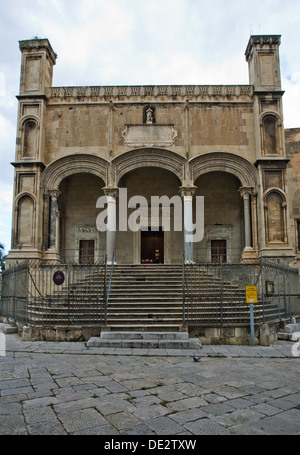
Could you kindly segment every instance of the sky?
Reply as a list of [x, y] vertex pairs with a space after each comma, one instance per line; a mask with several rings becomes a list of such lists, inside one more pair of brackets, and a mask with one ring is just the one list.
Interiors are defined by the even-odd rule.
[[280, 54], [282, 87], [285, 92], [283, 103], [285, 128], [300, 128], [300, 47], [300, 0], [165, 0], [0, 0], [0, 243], [4, 244], [7, 253], [10, 248], [14, 167], [10, 164], [15, 158], [16, 127], [18, 103], [16, 97], [19, 91], [21, 54], [19, 50], [18, 41], [37, 37], [48, 38], [58, 57], [54, 71], [53, 86], [180, 84], [248, 84], [248, 66], [244, 55], [250, 35], [265, 34], [277, 34], [282, 36]]

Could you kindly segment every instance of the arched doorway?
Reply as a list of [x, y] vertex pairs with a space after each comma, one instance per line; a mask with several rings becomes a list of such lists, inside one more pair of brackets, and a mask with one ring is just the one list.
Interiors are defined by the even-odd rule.
[[[127, 206], [127, 230], [117, 232], [116, 245], [116, 259], [118, 263], [140, 263], [144, 264], [163, 263], [178, 263], [182, 262], [183, 242], [183, 232], [176, 230], [177, 226], [174, 225], [174, 210], [182, 212], [181, 199], [178, 193], [181, 184], [179, 178], [170, 171], [160, 167], [148, 166], [131, 170], [122, 176], [118, 185], [120, 193], [125, 190]], [[154, 208], [158, 200], [159, 204], [164, 201], [164, 213], [160, 204], [157, 212]], [[118, 201], [119, 207], [118, 217], [120, 215], [120, 203], [124, 208], [124, 203], [119, 195]], [[140, 204], [143, 200], [146, 206], [141, 210]]]
[[241, 184], [238, 178], [231, 174], [224, 172], [217, 171], [204, 174], [197, 178], [195, 185], [197, 188], [194, 194], [204, 196], [204, 237], [202, 241], [194, 245], [194, 258], [202, 262], [239, 262], [244, 245], [244, 233], [243, 202], [239, 190]]
[[68, 262], [74, 262], [83, 264], [99, 262], [103, 260], [105, 253], [105, 233], [99, 232], [96, 225], [96, 221], [99, 211], [96, 207], [97, 199], [104, 194], [102, 189], [104, 186], [104, 181], [95, 175], [86, 173], [78, 173], [69, 176], [64, 179], [59, 186], [58, 208], [60, 220], [60, 232], [59, 247], [61, 260]]

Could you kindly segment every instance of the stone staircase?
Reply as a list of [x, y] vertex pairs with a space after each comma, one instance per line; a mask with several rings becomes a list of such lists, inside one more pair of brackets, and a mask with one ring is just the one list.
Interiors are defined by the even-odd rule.
[[[183, 298], [182, 265], [152, 265], [115, 265], [113, 272], [107, 311], [106, 331], [143, 332], [179, 332], [186, 331], [186, 325], [196, 325], [208, 327], [216, 327], [220, 325], [249, 325], [249, 306], [245, 302], [245, 290], [208, 273], [206, 269], [199, 269], [196, 275], [192, 277], [193, 286], [189, 286], [189, 291], [185, 290], [185, 326], [183, 326]], [[29, 302], [27, 311], [30, 323], [51, 326], [71, 325], [86, 326], [93, 325], [103, 326], [104, 320], [104, 306], [103, 269], [95, 273], [89, 273], [79, 280], [74, 280], [69, 287], [63, 286], [54, 293], [48, 293], [44, 299], [36, 298]], [[276, 306], [266, 304], [263, 311], [262, 305], [258, 304], [255, 307], [255, 316], [259, 322], [263, 315], [266, 320], [279, 319], [280, 315]]]
[[163, 331], [180, 331], [182, 326], [182, 266], [178, 265], [156, 265], [145, 265], [115, 266], [112, 280], [108, 306], [108, 313], [107, 324], [111, 331]]
[[[111, 331], [183, 331], [183, 300], [182, 265], [153, 265], [115, 265], [109, 298], [107, 325]], [[195, 285], [185, 291], [185, 323], [205, 326], [215, 327], [221, 324], [226, 325], [249, 325], [249, 306], [245, 301], [245, 290], [210, 274], [205, 269], [197, 272], [193, 278]], [[265, 301], [264, 310], [261, 304], [255, 305], [255, 316], [258, 321], [264, 317], [265, 321], [280, 318], [277, 306]]]

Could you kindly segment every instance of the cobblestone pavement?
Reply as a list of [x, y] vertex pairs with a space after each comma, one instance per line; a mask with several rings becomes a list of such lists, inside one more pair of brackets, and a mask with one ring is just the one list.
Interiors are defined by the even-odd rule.
[[300, 434], [300, 385], [299, 376], [300, 358], [291, 354], [293, 343], [285, 341], [277, 342], [270, 347], [232, 346], [203, 346], [200, 362], [194, 362], [191, 351], [157, 351], [107, 350], [96, 348], [87, 349], [83, 343], [25, 342], [15, 334], [5, 336], [6, 351], [0, 358], [0, 435], [7, 435], [144, 435], [201, 435], [249, 435], [264, 434], [269, 435]]

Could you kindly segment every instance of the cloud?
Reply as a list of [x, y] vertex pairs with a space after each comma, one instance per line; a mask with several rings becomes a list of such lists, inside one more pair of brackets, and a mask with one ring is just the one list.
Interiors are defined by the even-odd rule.
[[0, 215], [1, 213], [0, 222], [0, 243], [4, 245], [6, 253], [10, 249], [11, 241], [11, 229], [12, 209], [13, 193], [11, 185], [1, 183], [0, 200]]
[[212, 84], [248, 84], [248, 67], [244, 54], [250, 34], [282, 34], [282, 43], [280, 49], [282, 84], [285, 94], [283, 98], [285, 128], [300, 127], [299, 109], [300, 101], [300, 62], [299, 55], [300, 30], [299, 26], [300, 0], [288, 0], [283, 4], [282, 0], [229, 0], [154, 0], [143, 2], [139, 0], [35, 0], [5, 2], [0, 0], [1, 7], [0, 24], [0, 37], [2, 44], [0, 67], [0, 195], [1, 223], [10, 224], [10, 210], [7, 196], [2, 193], [10, 190], [13, 184], [13, 169], [9, 162], [14, 161], [17, 111], [18, 102], [14, 96], [18, 94], [21, 56], [18, 47], [18, 40], [30, 39], [35, 35], [48, 38], [58, 56], [53, 82], [56, 86], [77, 85]]

